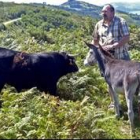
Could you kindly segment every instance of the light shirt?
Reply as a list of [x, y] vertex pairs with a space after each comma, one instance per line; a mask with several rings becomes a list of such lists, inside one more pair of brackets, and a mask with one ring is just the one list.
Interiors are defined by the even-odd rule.
[[[125, 20], [122, 18], [115, 16], [114, 17], [111, 23], [109, 24], [111, 25], [106, 25], [104, 22], [104, 20], [100, 20], [96, 25], [94, 30], [93, 35], [94, 40], [99, 40], [100, 45], [102, 46], [112, 44], [121, 40], [122, 37], [126, 35], [129, 35], [129, 30]], [[120, 46], [120, 47], [114, 49], [115, 51], [114, 55], [116, 59], [117, 58], [120, 59], [124, 58], [124, 55], [128, 55], [128, 46], [127, 42], [124, 46]]]

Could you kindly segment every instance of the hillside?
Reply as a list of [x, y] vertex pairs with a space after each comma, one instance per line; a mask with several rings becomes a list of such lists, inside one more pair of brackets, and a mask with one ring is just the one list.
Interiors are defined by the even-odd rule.
[[66, 10], [80, 14], [90, 16], [96, 18], [100, 18], [99, 14], [101, 10], [102, 7], [97, 6], [95, 5], [80, 1], [78, 1], [72, 0], [74, 1], [69, 1], [64, 3], [59, 6], [61, 8], [65, 10]]
[[[102, 7], [95, 5], [91, 4], [81, 1], [71, 0], [73, 1], [69, 1], [64, 3], [59, 6], [59, 8], [67, 11], [72, 11], [70, 12], [76, 13], [81, 15], [90, 16], [94, 18], [100, 19], [101, 18], [100, 14]], [[123, 3], [112, 3], [116, 9], [116, 15], [122, 16], [123, 17], [127, 20], [128, 24], [133, 24], [133, 23], [139, 26], [140, 26], [140, 16], [135, 14], [132, 14], [126, 13], [130, 10], [130, 6], [132, 11], [132, 8], [130, 4], [125, 6], [125, 4]], [[126, 7], [128, 7], [128, 11], [126, 9], [125, 11]], [[135, 8], [136, 10], [136, 6], [135, 4]]]
[[123, 11], [128, 13], [132, 11], [140, 11], [140, 2], [135, 3], [137, 2], [132, 3], [122, 2], [115, 2], [117, 3], [112, 3], [113, 6], [118, 10]]
[[[123, 111], [123, 115], [119, 120], [115, 118], [114, 110], [108, 110], [108, 106], [110, 102], [106, 84], [98, 69], [97, 65], [90, 67], [85, 67], [83, 64], [85, 58], [89, 50], [85, 45], [84, 41], [90, 42], [92, 38], [92, 33], [97, 19], [89, 16], [84, 16], [60, 9], [56, 7], [48, 5], [45, 6], [41, 5], [19, 4], [19, 5], [12, 3], [12, 6], [9, 5], [7, 15], [1, 21], [9, 21], [11, 15], [15, 15], [16, 19], [20, 17], [16, 16], [23, 11], [25, 12], [20, 16], [21, 20], [13, 21], [2, 28], [0, 27], [0, 45], [6, 48], [30, 53], [37, 52], [64, 51], [69, 53], [75, 55], [76, 62], [79, 68], [79, 72], [63, 76], [59, 81], [57, 85], [60, 96], [58, 97], [51, 96], [49, 93], [45, 95], [34, 87], [34, 88], [17, 93], [14, 87], [7, 85], [6, 84], [0, 94], [0, 139], [131, 139], [132, 137], [129, 132], [130, 130], [128, 122], [126, 102], [123, 95], [119, 95]], [[129, 51], [132, 59], [136, 60], [140, 60], [139, 45], [140, 47], [140, 28], [133, 24], [128, 27], [130, 27], [131, 39], [129, 44], [133, 47]], [[137, 104], [137, 96], [134, 100], [135, 123], [136, 127], [136, 135], [132, 138], [139, 138], [140, 134], [140, 125]]]

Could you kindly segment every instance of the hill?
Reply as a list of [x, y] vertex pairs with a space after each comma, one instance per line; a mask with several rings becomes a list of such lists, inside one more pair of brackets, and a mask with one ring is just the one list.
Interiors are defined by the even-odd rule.
[[132, 3], [122, 2], [115, 2], [117, 3], [112, 3], [113, 6], [118, 10], [123, 11], [129, 13], [132, 11], [140, 11], [140, 2], [135, 3], [137, 2]]
[[[82, 1], [70, 0], [66, 2], [60, 5], [59, 4], [59, 8], [67, 11], [71, 11], [71, 12], [86, 16], [90, 16], [97, 19], [101, 19], [100, 13], [102, 8], [102, 7], [95, 5], [84, 2]], [[130, 10], [130, 8], [129, 8], [128, 9], [128, 11], [122, 9], [127, 9], [124, 7], [128, 7], [128, 5], [128, 4], [118, 3], [113, 3], [113, 4], [116, 8], [116, 15], [121, 16], [127, 20], [128, 24], [135, 24], [139, 26], [140, 26], [140, 16], [135, 14], [130, 14], [127, 12]], [[131, 7], [131, 10], [133, 9], [130, 4], [129, 5], [129, 6], [130, 7]], [[136, 9], [136, 4], [135, 7], [134, 9]]]
[[80, 1], [72, 0], [74, 1], [69, 1], [64, 3], [59, 6], [61, 8], [65, 10], [66, 10], [80, 14], [90, 16], [96, 18], [100, 18], [99, 12], [100, 13], [102, 7], [97, 6], [95, 5]]

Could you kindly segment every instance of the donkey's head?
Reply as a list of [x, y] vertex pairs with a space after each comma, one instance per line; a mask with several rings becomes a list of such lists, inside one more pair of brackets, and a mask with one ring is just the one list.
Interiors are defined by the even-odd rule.
[[97, 61], [95, 57], [95, 53], [94, 53], [93, 49], [90, 49], [84, 61], [84, 65], [87, 66], [91, 66], [97, 63]]
[[90, 49], [87, 55], [85, 60], [84, 61], [84, 65], [87, 66], [91, 66], [97, 63], [97, 60], [95, 56], [95, 50], [96, 52], [98, 48], [95, 46], [91, 44], [85, 42], [86, 44]]
[[87, 55], [85, 61], [84, 59], [84, 64], [85, 66], [89, 66], [93, 65], [97, 63], [97, 57], [98, 59], [100, 54], [100, 58], [101, 57], [103, 61], [108, 59], [105, 59], [106, 56], [110, 58], [114, 58], [114, 56], [109, 52], [104, 50], [100, 45], [97, 47], [95, 45], [85, 42], [86, 44], [90, 49]]

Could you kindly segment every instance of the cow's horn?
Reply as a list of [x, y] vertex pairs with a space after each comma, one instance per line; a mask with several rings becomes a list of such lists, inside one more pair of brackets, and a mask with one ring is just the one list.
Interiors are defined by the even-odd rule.
[[69, 56], [74, 57], [78, 57], [80, 55], [78, 54], [69, 54]]

